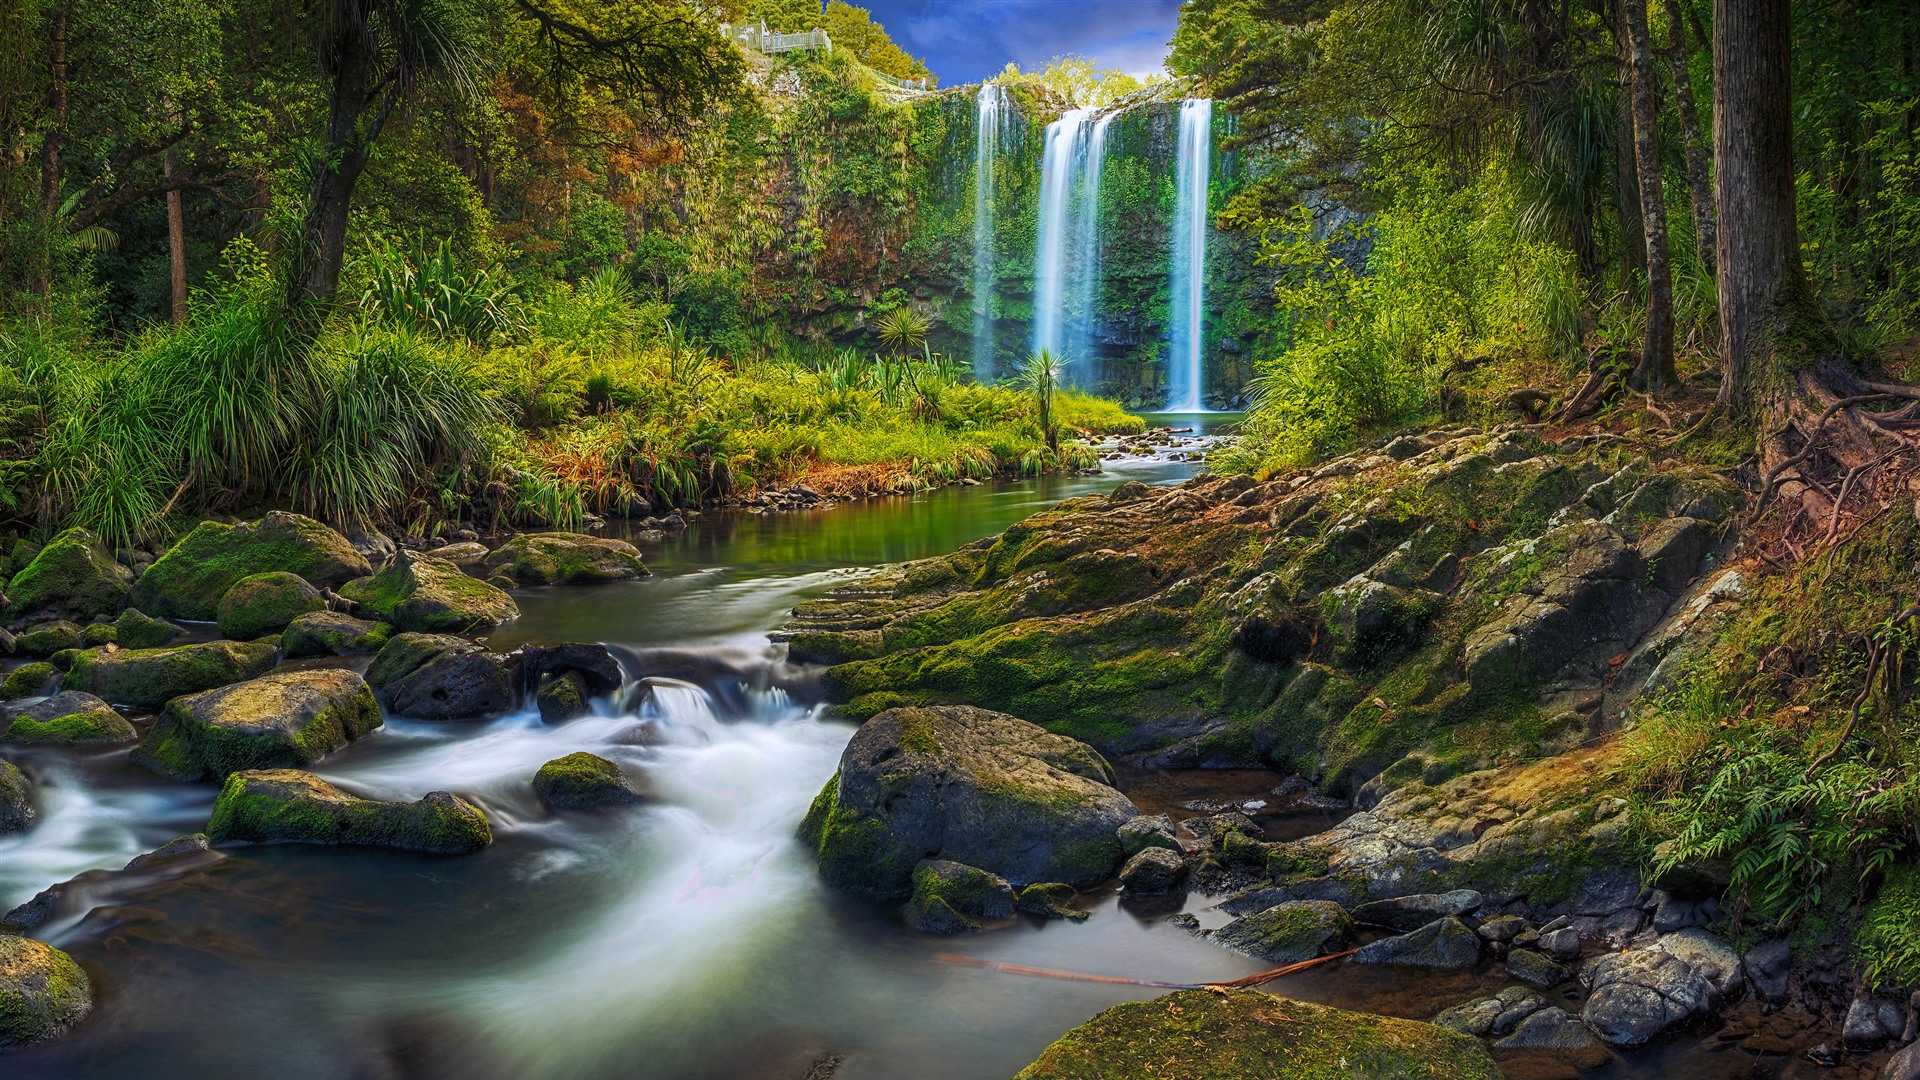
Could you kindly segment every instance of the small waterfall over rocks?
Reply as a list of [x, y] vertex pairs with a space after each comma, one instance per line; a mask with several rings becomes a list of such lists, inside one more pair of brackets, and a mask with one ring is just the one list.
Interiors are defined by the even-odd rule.
[[1074, 108], [1047, 126], [1043, 148], [1038, 232], [1034, 271], [1033, 354], [1048, 353], [1057, 358], [1065, 357], [1066, 247], [1069, 235], [1077, 166], [1083, 159], [1083, 137], [1094, 110]]
[[976, 96], [976, 125], [972, 283], [972, 310], [973, 318], [972, 367], [977, 382], [990, 382], [995, 374], [993, 295], [996, 271], [995, 248], [995, 168], [1011, 113], [1004, 85], [982, 84]]

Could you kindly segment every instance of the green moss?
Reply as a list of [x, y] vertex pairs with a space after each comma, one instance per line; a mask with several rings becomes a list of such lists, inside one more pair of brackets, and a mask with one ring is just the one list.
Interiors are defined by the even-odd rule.
[[12, 935], [0, 934], [0, 1050], [54, 1037], [81, 1020], [92, 1009], [91, 981], [69, 954], [37, 941]]
[[1500, 1074], [1478, 1039], [1428, 1024], [1346, 1011], [1245, 990], [1188, 990], [1149, 1001], [1113, 1006], [1053, 1043], [1017, 1080], [1112, 1080], [1119, 1077], [1159, 1080], [1499, 1080]]
[[113, 703], [156, 709], [173, 698], [239, 682], [265, 674], [278, 661], [277, 649], [272, 644], [217, 641], [171, 648], [109, 652], [102, 649], [85, 650], [75, 660], [62, 681], [62, 689], [85, 691]]
[[15, 642], [16, 651], [26, 655], [48, 657], [57, 652], [79, 648], [83, 641], [81, 629], [71, 622], [62, 620], [38, 625], [18, 635]]
[[294, 574], [318, 586], [335, 586], [371, 572], [371, 567], [342, 536], [313, 519], [276, 511], [255, 524], [237, 527], [209, 521], [200, 524], [139, 576], [127, 598], [129, 604], [153, 616], [201, 621], [215, 620], [221, 599], [241, 578], [277, 570]]
[[77, 620], [110, 615], [120, 609], [133, 575], [112, 559], [99, 538], [84, 529], [74, 528], [55, 538], [13, 577], [6, 590], [16, 612], [29, 615], [46, 609]]
[[534, 777], [533, 788], [543, 801], [556, 808], [593, 808], [636, 802], [639, 797], [620, 770], [613, 762], [589, 753], [577, 752], [543, 764]]
[[217, 613], [221, 635], [236, 640], [251, 640], [270, 634], [279, 634], [295, 619], [304, 614], [325, 610], [326, 602], [318, 590], [299, 576], [279, 570], [243, 577], [222, 596]]
[[405, 632], [463, 633], [492, 626], [518, 617], [516, 603], [502, 590], [465, 574], [454, 564], [426, 556], [413, 556], [397, 560], [378, 574], [348, 582], [340, 588], [339, 593], [379, 619]]
[[26, 718], [16, 719], [0, 738], [4, 742], [23, 744], [104, 745], [129, 742], [137, 737], [135, 730], [126, 720], [110, 710], [66, 714], [42, 721]]
[[1016, 909], [1024, 913], [1050, 918], [1060, 918], [1072, 921], [1083, 921], [1090, 916], [1090, 912], [1071, 906], [1078, 893], [1072, 886], [1062, 883], [1036, 883], [1021, 889], [1016, 900]]
[[931, 754], [941, 752], [941, 745], [931, 724], [924, 713], [915, 711], [902, 714], [898, 741], [902, 748], [912, 752]]
[[894, 840], [881, 820], [838, 804], [838, 772], [816, 797], [801, 825], [798, 835], [815, 849], [822, 878], [835, 887], [888, 899], [905, 898], [911, 891], [911, 875], [924, 854]]
[[300, 843], [386, 847], [435, 854], [466, 854], [491, 844], [491, 832], [484, 814], [476, 805], [444, 792], [433, 793], [414, 803], [389, 803], [352, 797], [308, 774], [288, 770], [238, 772], [229, 777], [217, 799], [206, 832], [212, 842]]
[[146, 649], [163, 647], [172, 643], [182, 632], [180, 628], [164, 620], [154, 619], [135, 609], [130, 608], [122, 612], [113, 625], [113, 643], [127, 649]]
[[47, 662], [33, 662], [22, 665], [10, 672], [0, 684], [0, 699], [11, 699], [34, 696], [42, 693], [49, 681], [59, 674], [59, 669]]
[[175, 781], [219, 780], [241, 770], [291, 768], [307, 765], [380, 727], [383, 720], [369, 688], [359, 678], [340, 672], [289, 672], [171, 700], [131, 759]]

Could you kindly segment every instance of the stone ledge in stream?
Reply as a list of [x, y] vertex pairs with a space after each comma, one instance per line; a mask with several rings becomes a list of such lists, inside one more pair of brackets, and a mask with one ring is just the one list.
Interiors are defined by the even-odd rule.
[[240, 770], [304, 767], [381, 726], [382, 718], [370, 688], [358, 674], [341, 668], [275, 672], [244, 683], [173, 699], [130, 758], [165, 778], [181, 781], [220, 780]]
[[1335, 1075], [1352, 1080], [1498, 1080], [1501, 1075], [1479, 1040], [1426, 1023], [1359, 1013], [1246, 990], [1186, 990], [1151, 1000], [1111, 1007], [1057, 1040], [1015, 1080], [1102, 1080], [1113, 1077], [1152, 1077], [1156, 1080], [1304, 1080]]
[[404, 633], [395, 635], [375, 656], [365, 675], [381, 705], [398, 717], [437, 721], [482, 719], [503, 714], [516, 708], [520, 674], [517, 654], [499, 654], [464, 638], [438, 634]]
[[948, 859], [997, 875], [1017, 886], [1054, 881], [1085, 888], [1110, 878], [1123, 857], [1117, 827], [1139, 815], [1132, 802], [1112, 786], [1112, 769], [1092, 748], [1011, 716], [963, 706], [888, 709], [865, 723], [843, 751], [839, 770], [816, 799], [801, 828], [802, 839], [816, 850], [823, 879], [836, 888], [884, 899], [905, 899], [913, 890], [913, 872], [924, 858]]
[[103, 647], [80, 651], [60, 683], [62, 689], [84, 691], [111, 703], [142, 708], [158, 708], [175, 697], [213, 689], [263, 675], [276, 664], [279, 652], [273, 643], [218, 641], [176, 647], [132, 650]]
[[0, 714], [11, 718], [0, 735], [0, 742], [15, 744], [35, 744], [81, 746], [116, 745], [135, 741], [139, 737], [132, 725], [103, 701], [92, 695], [74, 691], [63, 691], [29, 707], [11, 711], [0, 709]]
[[339, 587], [340, 595], [356, 604], [365, 613], [404, 632], [441, 633], [465, 633], [489, 628], [517, 618], [520, 611], [511, 597], [502, 590], [470, 576], [451, 562], [401, 551], [392, 564], [375, 575], [358, 578]]
[[216, 802], [206, 832], [212, 842], [292, 843], [379, 847], [432, 854], [467, 854], [486, 848], [493, 839], [486, 815], [476, 804], [444, 791], [431, 792], [414, 803], [386, 802], [354, 796], [304, 771], [282, 769], [239, 772], [229, 777]]

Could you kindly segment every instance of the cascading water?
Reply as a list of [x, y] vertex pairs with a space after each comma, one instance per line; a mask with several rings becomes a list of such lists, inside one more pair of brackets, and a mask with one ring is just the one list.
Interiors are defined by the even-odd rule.
[[1073, 304], [1067, 314], [1072, 333], [1067, 352], [1072, 380], [1082, 386], [1096, 382], [1099, 374], [1094, 368], [1093, 336], [1098, 324], [1098, 305], [1101, 273], [1100, 250], [1100, 187], [1108, 128], [1117, 114], [1109, 112], [1089, 126], [1080, 171], [1081, 177], [1075, 208], [1077, 222], [1072, 271], [1074, 286]]
[[994, 169], [1008, 112], [1005, 87], [995, 84], [983, 84], [976, 95], [976, 125], [973, 256], [973, 332], [972, 365], [976, 380], [983, 383], [991, 381], [995, 369], [992, 307], [992, 295], [995, 273], [995, 198]]
[[1171, 281], [1171, 333], [1168, 378], [1168, 412], [1205, 411], [1202, 361], [1212, 106], [1211, 99], [1190, 99], [1183, 102], [1180, 115], [1177, 164], [1177, 203], [1173, 226]]
[[1034, 272], [1034, 317], [1032, 350], [1035, 355], [1045, 351], [1057, 359], [1064, 357], [1065, 256], [1079, 152], [1083, 149], [1083, 136], [1093, 109], [1077, 109], [1068, 111], [1047, 127], [1043, 148], [1040, 196], [1040, 216]]

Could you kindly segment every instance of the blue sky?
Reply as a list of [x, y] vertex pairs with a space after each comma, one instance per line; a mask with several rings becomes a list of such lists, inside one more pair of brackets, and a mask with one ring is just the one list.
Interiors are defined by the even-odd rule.
[[1173, 34], [1181, 0], [850, 0], [869, 9], [898, 45], [925, 61], [945, 86], [974, 82], [998, 72], [1010, 59], [1031, 70], [1054, 56], [1075, 52], [1100, 65], [1139, 74], [1160, 69]]

